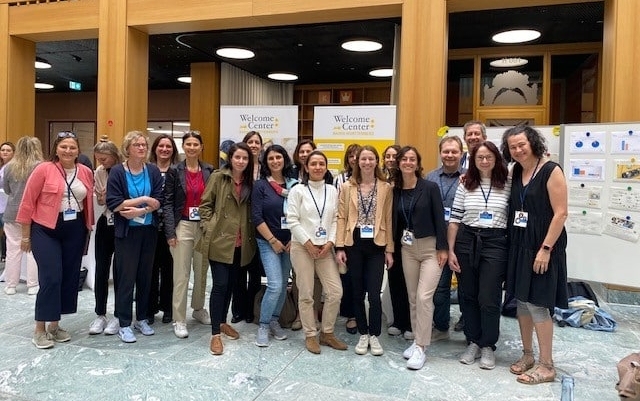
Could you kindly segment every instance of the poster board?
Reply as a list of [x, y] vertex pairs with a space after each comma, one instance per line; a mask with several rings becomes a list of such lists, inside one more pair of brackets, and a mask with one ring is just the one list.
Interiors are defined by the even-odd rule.
[[617, 123], [613, 124], [573, 124], [561, 126], [561, 148], [562, 162], [568, 186], [569, 216], [565, 225], [568, 235], [567, 260], [569, 277], [574, 278], [640, 288], [640, 275], [635, 270], [640, 257], [640, 123]]

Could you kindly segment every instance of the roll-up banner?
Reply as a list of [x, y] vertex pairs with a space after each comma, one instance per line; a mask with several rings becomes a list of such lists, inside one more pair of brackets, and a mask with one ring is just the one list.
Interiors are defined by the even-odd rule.
[[314, 108], [314, 124], [313, 128], [314, 140], [320, 150], [324, 152], [328, 159], [329, 168], [334, 175], [340, 172], [343, 168], [344, 152], [350, 144], [355, 143], [362, 145], [370, 145], [376, 148], [382, 162], [382, 153], [386, 147], [395, 143], [396, 133], [396, 106], [319, 106]]
[[241, 141], [248, 132], [257, 131], [263, 138], [263, 149], [274, 143], [281, 145], [288, 151], [290, 156], [292, 156], [298, 140], [298, 106], [220, 106], [220, 167], [226, 163], [227, 150], [233, 143]]

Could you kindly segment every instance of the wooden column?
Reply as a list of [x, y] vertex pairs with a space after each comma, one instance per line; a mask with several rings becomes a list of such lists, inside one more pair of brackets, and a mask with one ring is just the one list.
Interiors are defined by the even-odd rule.
[[140, 130], [146, 133], [148, 102], [148, 34], [127, 26], [126, 18], [127, 0], [100, 0], [99, 35], [97, 108], [97, 133], [98, 137], [105, 134], [116, 143], [120, 143], [125, 133], [131, 130]]
[[617, 122], [636, 121], [640, 120], [640, 104], [637, 100], [637, 94], [640, 90], [640, 76], [635, 69], [640, 63], [640, 29], [637, 19], [640, 14], [640, 0], [605, 0], [605, 8], [602, 63], [602, 95], [600, 99], [601, 122]]
[[191, 70], [190, 109], [190, 123], [191, 129], [200, 131], [205, 145], [202, 158], [217, 167], [219, 163], [220, 119], [220, 65], [216, 63], [204, 63], [191, 63]]
[[447, 50], [448, 49], [447, 34], [448, 24], [445, 0], [405, 0], [402, 9], [402, 27], [399, 84], [398, 115], [398, 131], [397, 140], [400, 145], [414, 145], [422, 154], [422, 165], [426, 171], [436, 167], [438, 163], [437, 138], [436, 133], [445, 122]]

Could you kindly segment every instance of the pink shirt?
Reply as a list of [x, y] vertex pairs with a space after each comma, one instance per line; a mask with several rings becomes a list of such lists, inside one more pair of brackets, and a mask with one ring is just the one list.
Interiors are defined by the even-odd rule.
[[[38, 165], [30, 175], [27, 181], [23, 197], [19, 207], [16, 223], [29, 224], [35, 222], [51, 229], [55, 229], [60, 211], [60, 205], [65, 192], [67, 190], [66, 183], [60, 171], [65, 171], [59, 163], [49, 162], [43, 162]], [[83, 212], [87, 229], [91, 230], [94, 223], [93, 200], [93, 172], [86, 166], [76, 163], [78, 169], [77, 177], [85, 186], [87, 190], [87, 196], [83, 201]]]

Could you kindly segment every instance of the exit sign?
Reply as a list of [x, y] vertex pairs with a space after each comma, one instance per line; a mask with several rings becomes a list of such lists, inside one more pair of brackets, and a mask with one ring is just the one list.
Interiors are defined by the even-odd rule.
[[69, 81], [69, 87], [70, 89], [79, 91], [82, 90], [81, 85], [82, 87], [81, 83], [72, 81]]

